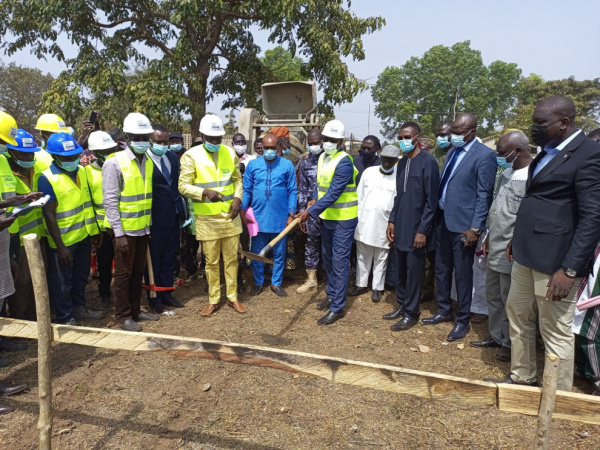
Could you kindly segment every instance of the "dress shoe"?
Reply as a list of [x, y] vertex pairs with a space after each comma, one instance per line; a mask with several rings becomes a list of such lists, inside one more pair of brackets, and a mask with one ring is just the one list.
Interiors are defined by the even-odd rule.
[[4, 415], [9, 413], [13, 411], [14, 410], [11, 406], [3, 404], [0, 404], [0, 415]]
[[502, 344], [498, 344], [491, 336], [489, 336], [483, 340], [477, 341], [472, 341], [468, 344], [472, 347], [479, 348], [500, 348]]
[[9, 352], [14, 352], [26, 350], [28, 346], [24, 343], [20, 343], [4, 337], [0, 339], [0, 350], [6, 351]]
[[465, 338], [471, 328], [469, 324], [463, 325], [465, 324], [456, 323], [453, 328], [452, 330], [447, 337], [447, 341], [451, 342]]
[[287, 297], [288, 295], [286, 291], [280, 286], [271, 286], [270, 288], [273, 293], [280, 297]]
[[237, 312], [241, 314], [245, 314], [247, 311], [243, 304], [239, 301], [233, 301], [235, 302], [228, 301], [228, 305], [234, 309]]
[[373, 290], [372, 293], [371, 298], [372, 302], [377, 303], [381, 300], [383, 291], [375, 290]]
[[383, 320], [397, 320], [403, 317], [404, 313], [404, 310], [402, 306], [398, 306], [394, 311], [384, 314], [382, 317]]
[[105, 309], [109, 307], [110, 303], [110, 297], [101, 297], [100, 303], [100, 307]]
[[157, 321], [160, 319], [157, 315], [145, 312], [146, 311], [141, 311], [138, 316], [133, 318], [133, 320], [137, 322], [144, 321]]
[[329, 309], [332, 303], [332, 299], [328, 298], [327, 299], [317, 304], [317, 309], [320, 310], [325, 310]]
[[210, 316], [221, 306], [218, 304], [209, 304], [200, 312], [201, 316], [206, 317]]
[[367, 287], [363, 287], [355, 286], [351, 291], [350, 289], [347, 293], [347, 296], [352, 297], [361, 295], [368, 292], [368, 288]]
[[119, 322], [118, 325], [120, 328], [126, 331], [139, 332], [143, 330], [142, 326], [137, 323], [132, 319], [128, 319], [123, 322]]
[[264, 289], [263, 286], [259, 285], [255, 285], [252, 290], [250, 294], [252, 296], [256, 296], [263, 292]]
[[503, 378], [499, 379], [489, 378], [484, 378], [483, 381], [486, 382], [498, 384], [513, 384], [529, 386], [537, 387], [539, 386], [537, 382], [526, 383], [520, 382], [515, 381], [510, 374]]
[[471, 312], [470, 319], [470, 323], [475, 323], [475, 324], [479, 323], [483, 323], [487, 321], [488, 320], [488, 316], [484, 314], [472, 313]]
[[344, 311], [342, 310], [341, 310], [337, 312], [330, 311], [325, 315], [319, 319], [318, 319], [317, 323], [321, 325], [327, 325], [331, 324], [344, 317], [345, 315]]
[[428, 318], [424, 318], [420, 321], [425, 325], [434, 325], [445, 322], [452, 322], [455, 318], [451, 315], [446, 315], [436, 314], [433, 316]]
[[73, 309], [73, 317], [77, 320], [99, 320], [105, 317], [105, 313], [101, 311], [93, 310], [88, 309], [83, 306], [80, 306]]
[[10, 360], [1, 356], [0, 357], [0, 367], [4, 368], [5, 367], [9, 367], [12, 363]]
[[155, 299], [151, 300], [149, 300], [149, 306], [151, 310], [158, 314], [162, 314], [166, 309], [164, 304], [159, 300]]
[[8, 385], [0, 381], [0, 395], [5, 396], [9, 396], [17, 394], [27, 389], [27, 385], [25, 384], [13, 385]]
[[511, 362], [511, 349], [507, 347], [501, 346], [497, 351], [495, 355], [495, 357], [498, 361], [505, 362]]
[[176, 308], [180, 308], [184, 307], [184, 305], [173, 297], [169, 297], [167, 298], [162, 300], [163, 305], [172, 307]]
[[403, 331], [407, 330], [411, 328], [418, 323], [418, 319], [409, 317], [410, 316], [405, 315], [402, 319], [391, 326], [391, 331]]

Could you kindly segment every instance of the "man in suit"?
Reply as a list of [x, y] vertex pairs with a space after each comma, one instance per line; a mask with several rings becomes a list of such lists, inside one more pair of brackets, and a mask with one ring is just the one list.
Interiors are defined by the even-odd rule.
[[[176, 153], [169, 150], [169, 132], [163, 125], [153, 124], [154, 133], [151, 135], [150, 148], [147, 153], [154, 165], [152, 180], [153, 199], [152, 204], [152, 222], [150, 230], [151, 236], [149, 246], [156, 287], [172, 287], [176, 258], [176, 254], [179, 243], [180, 229], [180, 222], [184, 221], [187, 215], [185, 205], [181, 196], [178, 191], [178, 184], [180, 169], [179, 159]], [[161, 313], [165, 310], [165, 306], [182, 307], [181, 303], [172, 297], [172, 291], [158, 291], [156, 299], [149, 299], [150, 306], [156, 313]]]
[[[495, 154], [492, 150], [476, 140], [477, 119], [473, 114], [465, 113], [458, 116], [453, 123], [451, 139], [454, 148], [448, 153], [441, 176], [436, 230], [436, 258], [435, 265], [438, 311], [433, 317], [421, 319], [423, 324], [432, 325], [455, 320], [455, 324], [447, 339], [453, 341], [464, 338], [470, 329], [469, 316], [472, 298], [474, 257], [477, 243], [485, 225], [487, 216], [492, 199], [497, 166]], [[453, 270], [455, 275], [458, 303], [458, 311], [455, 319], [452, 314], [451, 288]]]
[[571, 391], [573, 375], [574, 336], [571, 330], [574, 313], [577, 288], [583, 276], [587, 276], [597, 243], [600, 239], [600, 145], [586, 137], [575, 125], [576, 110], [572, 100], [564, 96], [553, 96], [540, 102], [533, 113], [532, 141], [543, 149], [530, 165], [525, 196], [518, 211], [512, 242], [508, 243], [507, 254], [514, 256], [509, 295], [507, 301], [507, 314], [510, 325], [509, 331], [512, 345], [511, 372], [504, 380], [486, 380], [503, 383], [536, 385], [536, 306], [538, 311], [540, 331], [546, 351], [557, 355], [560, 359], [557, 388], [561, 390]]

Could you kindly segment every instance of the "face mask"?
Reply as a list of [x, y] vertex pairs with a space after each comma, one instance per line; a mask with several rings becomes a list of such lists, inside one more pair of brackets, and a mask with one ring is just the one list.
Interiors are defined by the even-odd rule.
[[204, 145], [205, 149], [210, 152], [213, 153], [219, 150], [220, 146], [220, 144], [212, 144], [209, 142], [205, 142]]
[[410, 139], [408, 139], [398, 140], [400, 148], [404, 153], [407, 153], [411, 151], [415, 148], [415, 146]]
[[536, 145], [541, 147], [542, 149], [550, 142], [551, 138], [548, 137], [547, 132], [547, 126], [543, 126], [534, 124], [531, 129], [531, 134], [532, 140]]
[[437, 139], [437, 146], [441, 148], [446, 148], [450, 146], [450, 141], [448, 137], [444, 137], [438, 136]]
[[286, 156], [290, 154], [291, 150], [292, 149], [286, 148], [288, 149], [283, 149], [282, 152], [283, 155]]
[[80, 158], [78, 158], [74, 161], [68, 161], [70, 162], [62, 161], [59, 164], [60, 168], [61, 166], [65, 171], [69, 172], [73, 172], [77, 170], [80, 160]]
[[382, 166], [381, 165], [381, 170], [386, 174], [390, 174], [394, 171], [394, 167], [396, 166], [392, 166], [390, 169], [386, 169]]
[[28, 169], [29, 169], [33, 168], [36, 162], [35, 158], [31, 161], [22, 161], [18, 159], [14, 158], [16, 164], [23, 168]]
[[182, 144], [172, 144], [170, 147], [172, 151], [177, 152], [181, 151], [182, 147]]
[[367, 151], [363, 151], [362, 157], [364, 161], [370, 162], [371, 161], [375, 160], [376, 156], [376, 154], [375, 152]]
[[131, 146], [135, 153], [140, 154], [142, 154], [146, 152], [149, 148], [150, 147], [150, 143], [146, 141], [142, 141], [140, 142], [131, 142]]
[[151, 151], [158, 156], [163, 156], [168, 151], [169, 147], [168, 145], [161, 145], [153, 143], [151, 147]]
[[275, 159], [275, 158], [277, 155], [277, 151], [273, 149], [265, 149], [264, 152], [264, 158], [270, 161]]
[[465, 140], [465, 136], [451, 134], [451, 141], [453, 146], [458, 148], [462, 148], [466, 145]]
[[507, 158], [511, 156], [515, 151], [514, 149], [507, 157], [497, 157], [497, 162], [498, 166], [504, 169], [512, 168], [513, 164], [513, 162], [507, 162]]
[[0, 155], [3, 155], [7, 153], [7, 146], [4, 144], [0, 144]]
[[234, 148], [236, 152], [239, 156], [243, 155], [245, 153], [247, 149], [247, 145], [234, 145]]
[[321, 145], [314, 145], [310, 146], [307, 146], [308, 149], [311, 154], [316, 155], [320, 154], [323, 151]]
[[337, 145], [336, 143], [328, 142], [324, 142], [323, 145], [323, 149], [329, 156], [337, 151]]

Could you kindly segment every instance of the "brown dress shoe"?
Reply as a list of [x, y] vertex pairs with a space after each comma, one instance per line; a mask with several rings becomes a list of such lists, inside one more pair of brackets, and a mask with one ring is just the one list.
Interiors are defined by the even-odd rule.
[[232, 302], [228, 301], [228, 305], [233, 308], [239, 313], [243, 314], [247, 312], [247, 311], [243, 304], [239, 301]]
[[212, 315], [218, 308], [219, 310], [219, 304], [208, 304], [201, 312], [201, 316], [207, 317]]
[[5, 382], [0, 382], [0, 395], [5, 396], [9, 396], [17, 394], [27, 389], [27, 384], [10, 385], [3, 383]]
[[0, 404], [0, 415], [4, 415], [9, 413], [13, 411], [13, 409], [11, 406], [3, 404]]

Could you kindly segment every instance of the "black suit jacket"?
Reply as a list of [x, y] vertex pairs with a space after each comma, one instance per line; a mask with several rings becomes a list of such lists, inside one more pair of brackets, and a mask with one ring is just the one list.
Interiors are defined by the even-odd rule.
[[177, 156], [173, 151], [168, 151], [165, 155], [169, 160], [171, 167], [171, 184], [166, 180], [159, 166], [154, 165], [153, 176], [152, 223], [152, 227], [157, 228], [169, 228], [177, 226], [181, 220], [185, 220], [186, 216], [186, 209], [184, 201], [178, 190], [178, 184], [180, 169], [180, 164]]
[[522, 201], [517, 216], [514, 232], [512, 247], [515, 260], [520, 264], [546, 274], [553, 274], [562, 266], [576, 270], [579, 276], [587, 275], [595, 248], [600, 238], [600, 145], [580, 133], [532, 178], [533, 173], [540, 160], [546, 153], [542, 152], [535, 158], [530, 166], [525, 197]]

